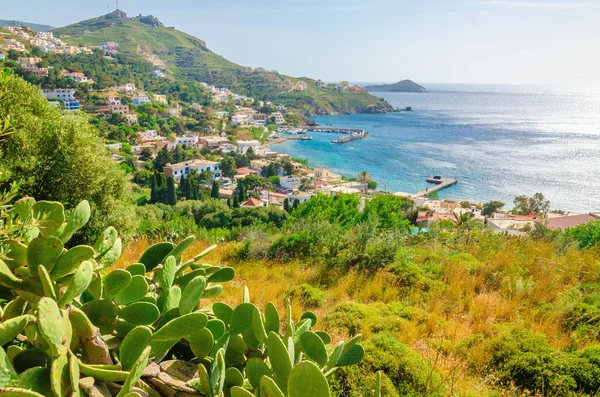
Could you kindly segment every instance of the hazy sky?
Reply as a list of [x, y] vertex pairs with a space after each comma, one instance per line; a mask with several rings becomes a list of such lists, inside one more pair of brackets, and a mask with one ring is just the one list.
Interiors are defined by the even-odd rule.
[[[261, 66], [295, 76], [308, 76], [328, 81], [349, 80], [356, 82], [395, 81], [406, 78], [421, 82], [526, 83], [567, 83], [600, 84], [600, 0], [286, 0], [119, 0], [120, 8], [130, 15], [152, 14], [165, 23], [203, 39], [212, 50], [242, 65]], [[1, 19], [14, 19], [61, 26], [106, 13], [108, 1], [74, 0], [2, 0]], [[113, 11], [116, 3], [111, 0], [110, 7]]]

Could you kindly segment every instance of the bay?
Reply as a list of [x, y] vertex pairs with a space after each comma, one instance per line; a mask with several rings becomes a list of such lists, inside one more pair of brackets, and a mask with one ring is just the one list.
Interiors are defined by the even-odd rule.
[[552, 203], [552, 208], [570, 211], [600, 211], [600, 87], [553, 87], [474, 85], [427, 85], [428, 93], [373, 93], [384, 98], [395, 107], [412, 106], [413, 112], [322, 116], [314, 118], [319, 125], [365, 129], [371, 134], [367, 139], [340, 145], [330, 143], [335, 134], [311, 133], [312, 141], [289, 141], [273, 146], [274, 150], [287, 153], [295, 157], [308, 159], [310, 167], [326, 167], [349, 177], [356, 176], [363, 170], [369, 172], [382, 190], [414, 193], [427, 187], [426, 178], [435, 175], [459, 179], [458, 184], [440, 192], [439, 196], [481, 202], [500, 199], [510, 207], [515, 196], [542, 192]]

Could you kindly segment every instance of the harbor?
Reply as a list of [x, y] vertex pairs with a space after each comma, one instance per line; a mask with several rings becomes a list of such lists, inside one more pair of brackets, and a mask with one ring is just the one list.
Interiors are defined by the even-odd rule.
[[419, 197], [423, 197], [435, 192], [437, 192], [449, 187], [458, 183], [458, 179], [448, 178], [443, 178], [439, 176], [432, 176], [434, 177], [427, 178], [425, 182], [433, 184], [435, 185], [425, 190], [415, 194], [412, 196]]
[[289, 128], [276, 130], [279, 133], [287, 135], [281, 138], [288, 140], [312, 140], [312, 137], [306, 134], [309, 132], [328, 133], [342, 135], [337, 139], [331, 140], [331, 143], [338, 144], [343, 144], [367, 138], [369, 134], [363, 129], [336, 128], [332, 127], [323, 127], [312, 126], [304, 128]]

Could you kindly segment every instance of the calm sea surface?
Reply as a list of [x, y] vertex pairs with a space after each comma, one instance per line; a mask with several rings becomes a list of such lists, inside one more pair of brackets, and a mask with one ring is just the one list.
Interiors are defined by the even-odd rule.
[[313, 141], [289, 141], [273, 146], [275, 150], [308, 159], [310, 167], [327, 167], [346, 176], [355, 176], [362, 170], [368, 171], [383, 190], [414, 193], [426, 188], [425, 178], [436, 175], [458, 179], [460, 183], [441, 192], [440, 196], [474, 201], [501, 200], [511, 207], [513, 198], [518, 195], [541, 192], [552, 201], [552, 208], [574, 211], [600, 211], [600, 87], [574, 89], [543, 87], [464, 85], [428, 85], [428, 93], [377, 93], [395, 107], [412, 106], [414, 111], [378, 115], [361, 114], [315, 117], [319, 125], [366, 129], [371, 135], [366, 139], [341, 145], [329, 143], [335, 134], [311, 133]]

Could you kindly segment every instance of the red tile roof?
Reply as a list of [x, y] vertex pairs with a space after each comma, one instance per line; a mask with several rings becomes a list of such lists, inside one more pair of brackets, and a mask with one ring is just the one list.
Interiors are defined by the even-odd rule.
[[263, 202], [259, 200], [254, 198], [251, 198], [245, 202], [240, 206], [245, 207], [259, 207], [264, 206]]
[[600, 217], [591, 213], [589, 214], [575, 215], [552, 218], [548, 219], [546, 226], [552, 230], [561, 229], [565, 229], [571, 227], [575, 227], [593, 221], [599, 221]]

